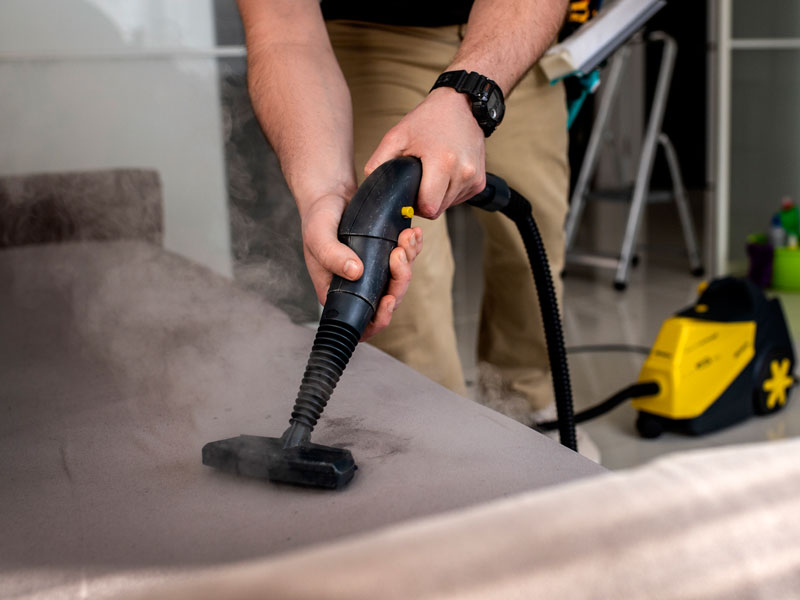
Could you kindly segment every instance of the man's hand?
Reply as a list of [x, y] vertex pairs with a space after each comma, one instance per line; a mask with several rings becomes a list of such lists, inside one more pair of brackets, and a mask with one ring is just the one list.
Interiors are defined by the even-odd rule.
[[[324, 304], [333, 274], [351, 280], [358, 280], [363, 273], [363, 265], [356, 253], [338, 240], [337, 231], [346, 203], [345, 199], [332, 194], [318, 199], [309, 205], [301, 216], [305, 261], [320, 303]], [[398, 246], [390, 255], [390, 279], [386, 293], [382, 298], [371, 323], [367, 326], [362, 339], [366, 339], [379, 332], [389, 324], [393, 312], [405, 295], [412, 275], [412, 264], [422, 248], [422, 230], [418, 227], [403, 230], [398, 239]]]
[[416, 211], [422, 217], [433, 219], [439, 217], [449, 206], [467, 200], [485, 188], [485, 141], [484, 134], [472, 113], [470, 103], [466, 96], [450, 88], [438, 88], [432, 92], [414, 109], [386, 134], [364, 168], [367, 175], [387, 160], [400, 156], [416, 156], [422, 160], [423, 170]]
[[[423, 176], [419, 193], [417, 214], [424, 217], [436, 218], [452, 205], [466, 200], [483, 190], [485, 183], [484, 134], [474, 117], [467, 97], [451, 88], [442, 87], [434, 90], [421, 103], [386, 134], [365, 167], [367, 175], [388, 159], [404, 155], [418, 156], [423, 162]], [[517, 82], [541, 55], [556, 36], [567, 10], [567, 0], [474, 0], [464, 38], [454, 59], [443, 71], [465, 70], [478, 72], [496, 82], [507, 98]]]

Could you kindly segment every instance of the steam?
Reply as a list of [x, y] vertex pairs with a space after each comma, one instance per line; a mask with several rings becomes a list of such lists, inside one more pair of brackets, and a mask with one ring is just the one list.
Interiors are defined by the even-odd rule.
[[286, 312], [297, 322], [315, 320], [317, 313], [316, 297], [306, 270], [302, 249], [301, 227], [295, 204], [281, 173], [278, 161], [262, 134], [252, 109], [247, 91], [244, 59], [231, 59], [220, 62], [222, 102], [232, 250], [235, 280], [242, 286], [257, 293]]

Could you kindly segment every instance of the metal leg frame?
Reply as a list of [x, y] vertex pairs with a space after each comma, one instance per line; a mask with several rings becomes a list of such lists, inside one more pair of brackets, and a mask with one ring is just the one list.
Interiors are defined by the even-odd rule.
[[619, 86], [619, 82], [630, 52], [629, 47], [622, 47], [612, 59], [601, 100], [579, 174], [570, 202], [570, 207], [565, 226], [565, 244], [567, 252], [571, 249], [584, 207], [589, 186], [597, 166], [600, 154], [600, 149], [607, 122], [616, 99]]
[[692, 275], [701, 276], [704, 271], [698, 248], [693, 221], [689, 207], [688, 198], [682, 177], [677, 155], [669, 137], [662, 132], [658, 138], [658, 142], [663, 148], [669, 169], [674, 191], [674, 198], [678, 211], [689, 259]]
[[648, 37], [652, 41], [661, 41], [665, 44], [650, 117], [648, 122], [636, 176], [630, 209], [614, 284], [616, 289], [626, 289], [633, 251], [638, 238], [643, 208], [647, 200], [654, 161], [666, 106], [677, 49], [677, 44], [672, 38], [660, 32], [655, 32]]
[[[600, 266], [610, 266], [616, 270], [614, 287], [619, 290], [626, 289], [630, 269], [639, 233], [644, 206], [648, 201], [652, 171], [659, 144], [664, 148], [673, 186], [673, 193], [680, 219], [692, 273], [696, 275], [702, 274], [702, 267], [687, 198], [676, 153], [670, 140], [661, 130], [677, 52], [677, 45], [673, 38], [661, 32], [653, 32], [647, 41], [662, 42], [664, 46], [659, 73], [636, 174], [629, 212], [619, 258], [615, 260], [594, 255], [570, 253], [566, 258], [571, 261]], [[600, 148], [609, 117], [616, 98], [622, 73], [630, 52], [629, 47], [623, 47], [612, 60], [606, 83], [606, 91], [602, 97], [583, 163], [572, 195], [570, 210], [565, 226], [566, 250], [570, 252], [574, 243], [578, 227], [585, 205], [590, 183], [598, 164]]]

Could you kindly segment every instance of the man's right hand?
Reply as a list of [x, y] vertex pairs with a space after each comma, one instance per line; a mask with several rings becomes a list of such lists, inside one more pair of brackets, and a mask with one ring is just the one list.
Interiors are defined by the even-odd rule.
[[[306, 206], [301, 217], [305, 261], [320, 304], [324, 304], [333, 274], [354, 281], [363, 275], [363, 265], [357, 254], [350, 248], [338, 240], [338, 226], [347, 203], [344, 198], [334, 195], [326, 195]], [[418, 226], [403, 231], [398, 238], [398, 247], [391, 253], [389, 264], [391, 275], [386, 293], [381, 300], [376, 313], [364, 333], [363, 339], [367, 339], [387, 326], [390, 322], [392, 313], [404, 297], [411, 279], [412, 265], [422, 248], [422, 231]]]

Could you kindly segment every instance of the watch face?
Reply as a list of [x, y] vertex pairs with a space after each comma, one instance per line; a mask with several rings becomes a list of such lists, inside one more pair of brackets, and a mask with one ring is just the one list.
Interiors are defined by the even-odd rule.
[[489, 118], [497, 124], [501, 122], [503, 118], [505, 109], [504, 104], [497, 93], [491, 94], [486, 104], [486, 113]]

